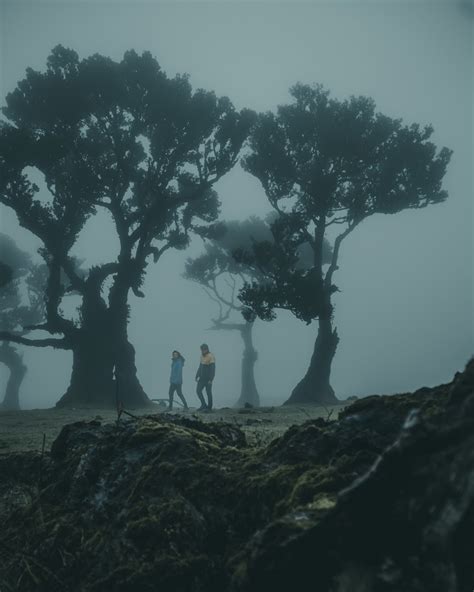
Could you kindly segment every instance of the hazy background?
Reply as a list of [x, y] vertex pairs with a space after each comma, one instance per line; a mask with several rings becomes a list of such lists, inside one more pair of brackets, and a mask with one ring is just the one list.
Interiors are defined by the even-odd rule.
[[[97, 52], [119, 60], [127, 49], [150, 50], [168, 75], [189, 72], [193, 88], [202, 87], [230, 97], [236, 106], [268, 111], [289, 100], [288, 88], [297, 81], [324, 84], [338, 99], [360, 94], [374, 97], [378, 109], [387, 115], [434, 126], [434, 141], [455, 151], [444, 183], [450, 198], [443, 204], [389, 216], [374, 216], [363, 223], [343, 242], [335, 281], [341, 291], [335, 298], [336, 322], [341, 340], [334, 363], [332, 382], [338, 396], [399, 392], [448, 381], [473, 353], [473, 212], [472, 203], [473, 127], [473, 3], [450, 0], [423, 2], [414, 1], [276, 2], [231, 1], [201, 2], [40, 1], [0, 0], [1, 67], [1, 102], [23, 76], [26, 68], [44, 69], [49, 52], [58, 42], [77, 51], [81, 58]], [[207, 331], [216, 308], [199, 287], [181, 278], [185, 258], [198, 253], [202, 245], [196, 239], [188, 251], [170, 253], [157, 265], [149, 265], [144, 300], [131, 296], [130, 340], [135, 344], [140, 378], [149, 396], [167, 396], [171, 349], [178, 349], [186, 356], [184, 393], [196, 405], [193, 380], [202, 341], [207, 341], [217, 360], [215, 398], [217, 407], [233, 404], [240, 393], [240, 335]], [[305, 325], [283, 311], [273, 323], [256, 322], [255, 343], [260, 355], [255, 374], [264, 405], [283, 402], [307, 368], [317, 327]], [[23, 408], [53, 406], [68, 384], [72, 355], [60, 351], [24, 348], [29, 370], [22, 389]], [[222, 201], [222, 219], [242, 219], [252, 214], [263, 215], [268, 211], [267, 200], [257, 181], [238, 166], [216, 186]], [[110, 222], [104, 214], [90, 220], [74, 251], [89, 264], [115, 258], [116, 249]], [[15, 215], [0, 205], [0, 231], [12, 235], [20, 247], [33, 253], [40, 244], [17, 224]], [[0, 386], [3, 390], [8, 371], [0, 365]]]

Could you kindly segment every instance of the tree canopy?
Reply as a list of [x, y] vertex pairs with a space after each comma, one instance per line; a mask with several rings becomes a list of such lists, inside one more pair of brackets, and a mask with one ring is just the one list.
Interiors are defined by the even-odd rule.
[[[250, 110], [236, 111], [228, 98], [201, 89], [193, 91], [187, 76], [167, 77], [151, 54], [128, 51], [119, 63], [97, 54], [81, 60], [74, 51], [58, 45], [49, 56], [45, 73], [28, 69], [25, 77], [7, 97], [3, 112], [7, 120], [0, 123], [0, 202], [16, 211], [20, 224], [42, 239], [43, 247], [41, 251], [49, 270], [46, 298], [47, 323], [41, 328], [64, 336], [55, 340], [38, 340], [37, 344], [74, 349], [76, 344], [93, 333], [83, 331], [85, 323], [97, 323], [97, 313], [111, 317], [103, 326], [103, 332], [111, 333], [109, 342], [126, 346], [126, 326], [129, 313], [127, 301], [129, 289], [140, 296], [146, 266], [152, 257], [155, 262], [170, 248], [186, 248], [191, 231], [210, 237], [219, 209], [218, 198], [211, 186], [234, 166], [254, 118]], [[79, 273], [70, 252], [87, 219], [100, 210], [106, 210], [113, 220], [119, 243], [117, 258], [94, 267], [83, 275]], [[60, 304], [66, 291], [60, 277], [64, 271], [70, 284], [83, 298], [79, 322], [63, 315]], [[107, 301], [103, 298], [102, 289], [107, 278], [113, 279]], [[42, 191], [34, 174], [44, 182], [48, 192]]]
[[[293, 103], [279, 107], [276, 114], [270, 112], [259, 115], [250, 137], [250, 153], [241, 160], [244, 169], [260, 180], [271, 206], [278, 215], [273, 226], [275, 240], [253, 245], [249, 253], [239, 253], [239, 260], [258, 266], [268, 274], [269, 282], [262, 286], [247, 285], [241, 293], [242, 301], [263, 318], [272, 318], [276, 308], [285, 308], [307, 323], [323, 314], [331, 314], [324, 297], [337, 289], [332, 282], [338, 259], [341, 242], [361, 221], [374, 214], [394, 214], [405, 209], [419, 209], [446, 199], [447, 193], [442, 188], [442, 182], [451, 154], [450, 149], [442, 148], [438, 153], [435, 145], [429, 140], [433, 132], [432, 126], [404, 125], [400, 119], [394, 119], [376, 112], [374, 100], [364, 97], [354, 97], [341, 101], [330, 97], [330, 93], [320, 85], [312, 86], [297, 84], [290, 90]], [[297, 250], [303, 242], [309, 245], [314, 255], [311, 269], [297, 270]], [[330, 257], [325, 257], [323, 246], [329, 228], [338, 229]], [[326, 263], [330, 263], [324, 275], [322, 266]]]
[[[113, 218], [120, 241], [121, 258], [127, 257], [130, 274], [134, 275], [131, 287], [138, 295], [143, 267], [149, 254], [156, 259], [168, 248], [183, 248], [189, 240], [188, 231], [207, 232], [197, 221], [208, 223], [216, 219], [218, 208], [217, 196], [211, 189], [213, 184], [234, 165], [253, 119], [251, 111], [236, 112], [229, 99], [216, 97], [214, 93], [201, 90], [193, 92], [186, 75], [167, 78], [153, 57], [147, 51], [141, 56], [130, 50], [119, 63], [97, 54], [81, 61], [75, 52], [59, 46], [53, 50], [43, 74], [28, 68], [26, 77], [7, 98], [7, 106], [2, 111], [9, 121], [2, 122], [0, 130], [0, 164], [2, 173], [1, 201], [18, 213], [21, 224], [39, 236], [50, 254], [59, 256], [68, 274], [78, 284], [74, 271], [65, 259], [88, 217], [100, 208], [107, 210]], [[33, 167], [42, 174], [49, 191], [48, 199], [38, 195], [40, 189], [25, 172], [26, 167]]]

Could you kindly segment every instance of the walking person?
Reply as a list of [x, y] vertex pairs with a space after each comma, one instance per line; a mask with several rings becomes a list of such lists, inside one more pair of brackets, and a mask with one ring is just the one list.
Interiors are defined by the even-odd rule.
[[[200, 346], [201, 352], [200, 363], [195, 378], [197, 382], [196, 391], [198, 397], [201, 403], [201, 407], [197, 411], [211, 411], [213, 406], [212, 384], [215, 374], [215, 360], [214, 355], [210, 352], [207, 344], [203, 344]], [[203, 389], [205, 389], [208, 401], [206, 403], [203, 396]]]
[[183, 404], [185, 410], [187, 410], [188, 406], [185, 398], [182, 392], [182, 372], [185, 360], [179, 351], [174, 350], [172, 353], [172, 357], [170, 381], [169, 394], [169, 410], [172, 410], [173, 406], [173, 400], [174, 392], [176, 392]]

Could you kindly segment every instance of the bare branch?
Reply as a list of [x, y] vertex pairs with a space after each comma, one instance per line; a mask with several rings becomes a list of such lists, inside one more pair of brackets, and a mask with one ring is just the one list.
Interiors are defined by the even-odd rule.
[[135, 286], [132, 286], [131, 288], [133, 293], [136, 297], [143, 298], [145, 297], [145, 294]]
[[[225, 272], [221, 272], [217, 274], [212, 278], [212, 285], [208, 285], [208, 287], [223, 304], [236, 311], [241, 311], [243, 308], [235, 304], [235, 291], [232, 295], [231, 300], [225, 298], [219, 291], [216, 284], [216, 278], [220, 277]], [[230, 287], [233, 285], [227, 282]], [[232, 278], [234, 282], [234, 284], [236, 279]], [[223, 280], [226, 281], [226, 278]]]
[[23, 326], [23, 330], [27, 331], [38, 330], [43, 330], [48, 331], [50, 330], [50, 326], [46, 321], [46, 323], [34, 325], [29, 325]]
[[52, 347], [58, 349], [72, 349], [69, 341], [64, 338], [62, 339], [47, 338], [45, 339], [31, 339], [22, 337], [18, 335], [12, 334], [8, 332], [0, 331], [0, 340], [10, 342], [17, 343], [23, 345], [39, 347]]
[[146, 252], [146, 256], [150, 254], [152, 254], [153, 255], [154, 263], [157, 263], [158, 261], [164, 253], [172, 247], [171, 243], [169, 242], [168, 242], [160, 248], [149, 246]]
[[333, 273], [338, 269], [337, 263], [339, 252], [340, 246], [345, 237], [356, 227], [358, 223], [354, 222], [348, 226], [346, 230], [337, 236], [335, 240], [331, 261], [330, 265], [327, 272], [324, 281], [326, 289], [331, 286]]
[[77, 274], [73, 263], [68, 256], [66, 256], [61, 258], [61, 265], [68, 278], [71, 283], [71, 288], [81, 293], [83, 292], [85, 285], [85, 280]]
[[204, 287], [205, 286], [202, 287], [204, 291], [210, 299], [218, 304], [220, 313], [220, 318], [222, 315], [222, 302], [216, 297], [211, 293], [212, 289], [211, 287]]
[[336, 217], [332, 218], [329, 222], [326, 223], [326, 227], [328, 227], [333, 224], [343, 224], [347, 222], [347, 218], [344, 216], [340, 216], [342, 217]]
[[213, 319], [213, 320], [214, 325], [208, 329], [211, 330], [237, 330], [242, 331], [246, 327], [246, 323], [228, 323], [217, 321]]
[[328, 409], [325, 405], [324, 408], [326, 412], [327, 415], [325, 421], [328, 422], [329, 422], [334, 410], [335, 409], [328, 410]]
[[61, 281], [61, 268], [60, 257], [54, 257], [48, 262], [49, 274], [45, 293], [46, 297], [46, 316], [48, 324], [53, 332], [61, 332], [66, 334], [76, 330], [74, 323], [70, 320], [63, 318], [60, 313], [60, 303], [62, 298], [63, 288]]

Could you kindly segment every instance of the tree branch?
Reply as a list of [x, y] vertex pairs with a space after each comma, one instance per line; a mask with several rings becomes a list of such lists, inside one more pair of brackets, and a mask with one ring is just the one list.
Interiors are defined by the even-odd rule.
[[172, 246], [170, 242], [168, 242], [160, 248], [159, 249], [156, 247], [150, 246], [145, 256], [149, 254], [153, 254], [154, 263], [158, 263], [157, 262], [165, 252], [171, 248]]
[[85, 281], [77, 274], [73, 264], [69, 258], [70, 257], [66, 256], [61, 258], [61, 264], [68, 278], [71, 283], [71, 288], [81, 293], [83, 292], [85, 285]]
[[340, 217], [336, 217], [332, 218], [329, 222], [326, 223], [326, 227], [328, 227], [333, 224], [342, 224], [348, 221], [346, 216], [342, 216]]
[[89, 276], [86, 282], [86, 285], [93, 286], [96, 288], [99, 288], [108, 276], [115, 273], [119, 270], [119, 264], [114, 262], [103, 264], [103, 265], [92, 268], [89, 273]]
[[[223, 318], [223, 314], [222, 310], [223, 310], [222, 306], [222, 302], [216, 297], [214, 297], [210, 291], [207, 290], [211, 289], [204, 286], [202, 286], [203, 289], [207, 296], [218, 305], [219, 309], [219, 318]], [[229, 311], [226, 316], [226, 318], [230, 315]]]
[[39, 347], [52, 347], [58, 349], [63, 349], [67, 350], [72, 348], [70, 344], [66, 338], [61, 339], [48, 338], [44, 339], [31, 339], [22, 337], [18, 335], [12, 334], [8, 332], [0, 331], [0, 340], [10, 342], [17, 343], [23, 345]]
[[338, 268], [337, 263], [339, 252], [340, 246], [345, 237], [357, 226], [357, 223], [353, 223], [348, 225], [347, 229], [336, 237], [335, 241], [332, 255], [331, 262], [325, 277], [324, 282], [326, 288], [330, 288], [332, 284], [332, 278], [333, 274]]
[[24, 331], [41, 330], [49, 331], [50, 327], [48, 323], [46, 322], [47, 323], [27, 325], [22, 327]]
[[217, 321], [213, 319], [214, 326], [210, 327], [209, 330], [237, 330], [242, 331], [246, 328], [246, 323], [228, 323]]
[[66, 334], [76, 329], [72, 321], [62, 317], [59, 311], [60, 303], [62, 298], [61, 269], [60, 257], [53, 256], [51, 261], [47, 262], [49, 273], [47, 284], [45, 292], [46, 298], [46, 318], [51, 331], [57, 333], [61, 332]]
[[[235, 292], [232, 293], [231, 300], [226, 299], [219, 291], [216, 284], [216, 278], [224, 272], [221, 272], [212, 278], [212, 284], [208, 284], [207, 286], [223, 304], [236, 311], [240, 311], [242, 307], [235, 305]], [[235, 285], [235, 279], [234, 282]]]

